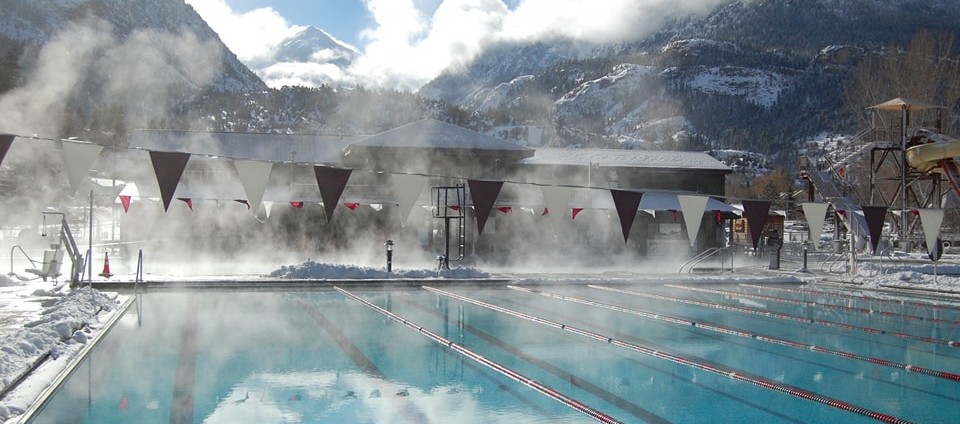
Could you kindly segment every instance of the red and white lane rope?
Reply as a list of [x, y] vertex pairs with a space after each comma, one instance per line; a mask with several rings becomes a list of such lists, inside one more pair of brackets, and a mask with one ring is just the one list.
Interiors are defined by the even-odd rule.
[[749, 332], [744, 330], [723, 326], [708, 322], [694, 321], [683, 318], [618, 306], [610, 304], [522, 287], [507, 285], [510, 289], [586, 305], [602, 308], [633, 315], [681, 325], [694, 327], [710, 331], [742, 337], [830, 355], [867, 362], [952, 381], [960, 382], [960, 374], [921, 367], [915, 365], [903, 364], [878, 358], [865, 356], [849, 352], [835, 350], [824, 347], [803, 343], [778, 337]]
[[941, 324], [960, 325], [960, 321], [932, 318], [928, 318], [920, 316], [896, 313], [897, 312], [876, 310], [868, 308], [862, 308], [800, 300], [733, 291], [669, 284], [664, 284], [664, 286], [673, 288], [736, 297], [771, 301], [775, 302], [792, 304], [823, 309], [835, 310], [872, 315], [876, 315], [907, 320], [915, 320]]
[[952, 311], [960, 311], [960, 306], [956, 305], [951, 305], [939, 304], [901, 299], [891, 299], [867, 296], [861, 296], [850, 294], [823, 290], [805, 289], [791, 288], [779, 286], [769, 286], [741, 283], [740, 286], [752, 288], [795, 293], [819, 295], [849, 299], [854, 299], [873, 302], [884, 303], [890, 303], [900, 305], [906, 305], [925, 308], [949, 310]]
[[826, 396], [788, 385], [721, 365], [710, 364], [695, 357], [684, 357], [660, 350], [624, 341], [536, 316], [513, 310], [428, 286], [422, 287], [432, 292], [509, 315], [520, 318], [627, 349], [682, 365], [728, 377], [735, 380], [750, 383], [759, 387], [784, 393], [806, 400], [817, 402], [831, 407], [865, 416], [881, 422], [892, 423], [909, 423], [909, 421]]
[[888, 335], [900, 338], [953, 347], [960, 347], [960, 342], [910, 334], [842, 323], [833, 321], [802, 317], [756, 309], [739, 307], [687, 299], [678, 298], [656, 294], [639, 292], [631, 290], [595, 285], [587, 285], [592, 288], [625, 294], [700, 306], [755, 315], [833, 327], [848, 330], [860, 331], [866, 333]]
[[386, 316], [391, 319], [417, 331], [428, 338], [457, 352], [514, 380], [593, 418], [598, 421], [606, 423], [620, 423], [622, 422], [583, 403], [561, 393], [544, 384], [540, 383], [517, 372], [451, 341], [419, 325], [366, 300], [344, 289], [334, 286], [337, 291]]

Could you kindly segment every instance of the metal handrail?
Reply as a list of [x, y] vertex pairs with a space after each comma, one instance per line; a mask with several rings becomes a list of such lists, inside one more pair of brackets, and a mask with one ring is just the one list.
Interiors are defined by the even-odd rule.
[[[820, 272], [834, 272], [833, 268], [834, 264], [840, 262], [841, 259], [846, 260], [846, 252], [833, 252], [828, 258], [821, 262], [820, 267]], [[826, 269], [824, 269], [829, 263], [830, 267]]]
[[[695, 266], [715, 255], [720, 254], [720, 255], [729, 250], [727, 247], [713, 247], [704, 251], [680, 265], [678, 273], [682, 274], [685, 267], [689, 266], [687, 273], [691, 273]], [[721, 256], [720, 264], [722, 273], [724, 267], [724, 262]], [[731, 270], [733, 268], [731, 263]]]
[[137, 302], [137, 317], [138, 327], [142, 325], [142, 308], [143, 308], [141, 287], [140, 284], [144, 282], [143, 277], [143, 253], [142, 249], [139, 249], [138, 254], [137, 266], [136, 268], [134, 285], [136, 302]]
[[9, 275], [15, 275], [14, 268], [14, 253], [15, 249], [19, 249], [26, 258], [31, 264], [33, 267], [37, 267], [37, 262], [31, 258], [29, 256], [20, 245], [15, 245], [11, 247], [10, 261], [11, 265], [11, 269]]
[[138, 253], [138, 258], [135, 276], [135, 284], [143, 282], [143, 252], [141, 248]]

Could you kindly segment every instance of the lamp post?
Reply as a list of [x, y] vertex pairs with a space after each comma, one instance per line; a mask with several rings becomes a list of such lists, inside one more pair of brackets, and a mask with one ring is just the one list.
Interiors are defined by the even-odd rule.
[[392, 272], [392, 262], [393, 250], [394, 242], [391, 240], [387, 240], [384, 244], [386, 251], [386, 264], [387, 272]]

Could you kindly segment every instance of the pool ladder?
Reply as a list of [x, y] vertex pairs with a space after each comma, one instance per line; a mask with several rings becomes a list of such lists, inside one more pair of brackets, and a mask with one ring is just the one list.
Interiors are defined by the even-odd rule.
[[141, 248], [138, 253], [138, 258], [135, 276], [134, 289], [137, 306], [137, 318], [138, 328], [142, 323], [142, 291], [141, 284], [144, 283], [143, 276], [143, 252]]
[[714, 256], [718, 256], [720, 260], [720, 272], [724, 271], [724, 254], [730, 253], [730, 271], [733, 272], [733, 254], [729, 247], [714, 247], [709, 249], [708, 249], [683, 263], [680, 267], [678, 273], [683, 274], [685, 268], [687, 273], [692, 273], [695, 267], [704, 261]]

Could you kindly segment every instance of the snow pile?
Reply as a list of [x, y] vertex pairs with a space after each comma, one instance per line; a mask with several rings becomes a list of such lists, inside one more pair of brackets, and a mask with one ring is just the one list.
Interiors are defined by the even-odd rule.
[[[6, 336], [0, 342], [0, 385], [5, 391], [16, 381], [29, 372], [35, 363], [39, 364], [48, 356], [54, 360], [63, 354], [75, 353], [88, 341], [92, 333], [99, 330], [98, 316], [102, 312], [114, 310], [118, 304], [115, 298], [90, 288], [82, 288], [63, 294], [57, 289], [48, 290], [40, 289], [33, 291], [33, 296], [54, 296], [61, 297], [55, 303], [45, 308], [37, 319], [25, 323], [22, 329]], [[0, 405], [0, 419], [6, 419], [9, 415], [22, 413], [26, 405], [6, 405]], [[0, 280], [0, 284], [6, 284], [6, 280]]]
[[917, 289], [951, 293], [960, 293], [960, 264], [952, 263], [935, 265], [931, 262], [924, 263], [885, 263], [881, 266], [876, 263], [869, 263], [861, 264], [857, 270], [857, 275], [853, 278], [853, 282], [862, 283], [864, 287], [889, 287]]
[[330, 264], [320, 263], [311, 260], [299, 265], [284, 266], [268, 275], [273, 278], [296, 279], [368, 279], [372, 280], [383, 279], [407, 279], [440, 278], [464, 279], [479, 278], [488, 278], [488, 273], [472, 268], [461, 268], [446, 270], [401, 270], [389, 272], [383, 269], [379, 269], [349, 265]]

